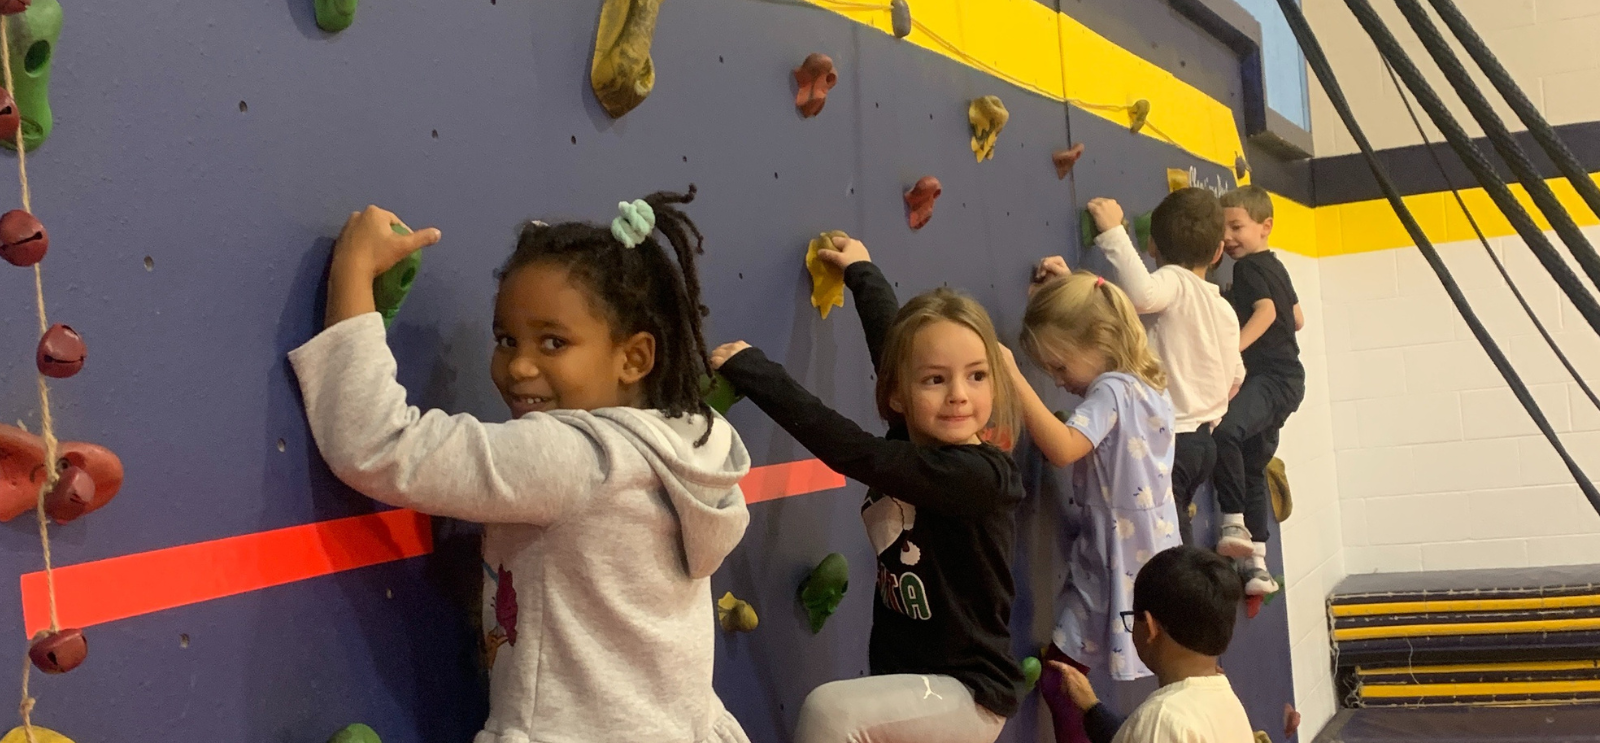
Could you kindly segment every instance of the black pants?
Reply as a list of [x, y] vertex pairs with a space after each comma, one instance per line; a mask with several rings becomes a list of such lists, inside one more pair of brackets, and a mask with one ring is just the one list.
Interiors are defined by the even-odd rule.
[[1279, 443], [1279, 433], [1288, 416], [1297, 409], [1304, 396], [1304, 378], [1251, 373], [1247, 377], [1239, 392], [1229, 403], [1228, 412], [1212, 434], [1216, 446], [1217, 460], [1214, 479], [1219, 510], [1224, 513], [1241, 513], [1254, 541], [1268, 541], [1273, 518], [1264, 470], [1274, 456]]
[[1178, 522], [1180, 534], [1184, 545], [1193, 546], [1191, 521], [1189, 511], [1194, 494], [1200, 485], [1211, 478], [1217, 459], [1217, 450], [1209, 425], [1205, 425], [1195, 431], [1176, 435], [1174, 460], [1171, 477], [1174, 501], [1178, 511]]

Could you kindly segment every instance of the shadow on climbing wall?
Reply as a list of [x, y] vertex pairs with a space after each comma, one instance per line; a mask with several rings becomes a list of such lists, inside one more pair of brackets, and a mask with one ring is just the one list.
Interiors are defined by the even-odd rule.
[[[72, 324], [88, 339], [91, 359], [80, 376], [54, 386], [58, 431], [114, 448], [128, 469], [123, 494], [94, 516], [54, 530], [56, 560], [70, 564], [375, 511], [375, 505], [338, 484], [315, 453], [284, 353], [316, 333], [330, 241], [350, 211], [373, 202], [444, 231], [390, 336], [412, 402], [501, 421], [506, 416], [487, 376], [493, 277], [523, 219], [609, 218], [617, 201], [697, 183], [701, 196], [689, 209], [707, 237], [703, 277], [712, 343], [741, 338], [761, 346], [819, 396], [875, 429], [866, 350], [850, 303], [823, 322], [810, 307], [802, 257], [809, 238], [832, 228], [863, 238], [903, 299], [946, 282], [972, 292], [1014, 338], [1031, 263], [1052, 252], [1078, 263], [1077, 212], [1091, 195], [1117, 196], [1134, 213], [1152, 208], [1166, 191], [1165, 168], [1197, 168], [1209, 181], [1224, 170], [1086, 113], [1063, 107], [826, 11], [751, 0], [673, 0], [661, 13], [653, 51], [658, 78], [651, 97], [621, 120], [609, 119], [589, 91], [588, 67], [599, 3], [452, 3], [449, 14], [421, 1], [363, 4], [354, 25], [334, 37], [316, 29], [307, 0], [196, 5], [158, 0], [68, 12], [53, 83], [56, 130], [29, 160], [38, 214], [50, 227], [54, 252], [44, 274], [53, 319]], [[78, 672], [35, 680], [36, 719], [80, 740], [195, 739], [314, 742], [357, 720], [374, 726], [388, 743], [469, 741], [486, 712], [470, 616], [480, 578], [472, 526], [436, 522], [433, 554], [89, 627], [94, 652]], [[722, 637], [716, 687], [755, 741], [787, 741], [804, 695], [818, 683], [864, 674], [874, 567], [858, 514], [863, 488], [855, 485], [754, 505], [747, 538], [712, 582], [752, 603], [762, 618], [755, 633]], [[1061, 569], [1060, 475], [1021, 453], [1033, 484], [1021, 517], [1014, 630], [1019, 655], [1047, 641]], [[1292, 692], [1282, 602], [1242, 626], [1225, 664], [1259, 728], [1270, 730]], [[36, 425], [29, 322], [0, 325], [0, 414]], [[800, 578], [830, 551], [849, 557], [852, 587], [837, 614], [813, 636], [794, 597]], [[832, 56], [840, 76], [819, 116], [805, 120], [796, 109], [791, 69], [817, 50]], [[809, 456], [747, 403], [730, 413], [760, 466]], [[968, 145], [967, 101], [998, 94], [1012, 114], [990, 161], [976, 164]], [[0, 549], [7, 576], [41, 569], [34, 526], [22, 519], [0, 526]], [[901, 194], [922, 175], [938, 176], [944, 190], [925, 229], [908, 230]], [[1057, 180], [1049, 154], [1075, 140], [1088, 146], [1071, 180]], [[1031, 699], [1001, 740], [1045, 740]], [[0, 271], [0, 293], [22, 313], [32, 277]], [[0, 617], [0, 630], [22, 637], [18, 611]], [[1151, 684], [1120, 690], [1125, 712]], [[16, 698], [15, 675], [6, 676], [0, 698]]]

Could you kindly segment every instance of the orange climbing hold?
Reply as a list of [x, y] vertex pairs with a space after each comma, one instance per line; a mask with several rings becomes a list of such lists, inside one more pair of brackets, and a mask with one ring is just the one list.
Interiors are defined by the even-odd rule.
[[[43, 441], [39, 436], [14, 426], [0, 425], [0, 522], [7, 521], [36, 508], [40, 489], [45, 483], [45, 449]], [[88, 475], [94, 486], [93, 495], [79, 516], [101, 508], [117, 494], [123, 482], [123, 468], [119, 458], [109, 450], [98, 445], [80, 442], [65, 442], [60, 445], [58, 468], [64, 470], [77, 469]]]

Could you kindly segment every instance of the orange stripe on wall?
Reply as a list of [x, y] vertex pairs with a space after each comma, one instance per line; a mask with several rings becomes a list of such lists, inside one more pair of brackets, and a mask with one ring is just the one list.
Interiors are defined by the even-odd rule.
[[[401, 509], [249, 534], [60, 567], [54, 570], [61, 626], [81, 628], [364, 567], [428, 554], [433, 550], [429, 517], [411, 510]], [[740, 483], [748, 504], [843, 487], [846, 479], [814, 459], [753, 468]], [[29, 636], [49, 626], [48, 597], [44, 572], [24, 574], [20, 579], [25, 630]]]
[[[55, 577], [60, 625], [80, 628], [353, 569], [430, 553], [433, 548], [428, 516], [409, 510], [399, 509], [173, 547], [57, 568]], [[49, 626], [48, 599], [44, 572], [36, 572], [21, 576], [25, 631], [30, 635]]]
[[834, 472], [819, 460], [811, 459], [753, 468], [740, 484], [748, 505], [798, 495], [840, 488], [846, 484], [846, 478]]

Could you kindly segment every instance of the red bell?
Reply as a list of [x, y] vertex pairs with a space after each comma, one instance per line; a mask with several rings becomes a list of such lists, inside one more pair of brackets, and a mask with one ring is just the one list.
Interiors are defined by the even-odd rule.
[[86, 359], [86, 347], [80, 335], [70, 327], [62, 324], [56, 324], [49, 329], [39, 343], [36, 355], [36, 363], [40, 373], [53, 378], [66, 378], [77, 374], [82, 368]]
[[16, 266], [23, 267], [31, 266], [42, 260], [48, 249], [48, 236], [43, 226], [31, 213], [21, 210], [12, 210], [0, 216], [0, 257]]
[[30, 645], [29, 656], [33, 664], [42, 671], [49, 674], [59, 674], [68, 672], [76, 668], [87, 658], [87, 641], [81, 629], [65, 629], [58, 632], [47, 630], [42, 631], [34, 637]]
[[0, 0], [0, 15], [8, 15], [20, 13], [28, 9], [32, 0]]
[[96, 493], [96, 485], [92, 476], [82, 468], [68, 464], [63, 460], [64, 467], [53, 489], [46, 495], [45, 506], [47, 514], [59, 524], [66, 524], [81, 516], [94, 505]]
[[8, 142], [14, 142], [17, 130], [20, 125], [20, 113], [13, 97], [8, 90], [0, 88], [0, 140]]

